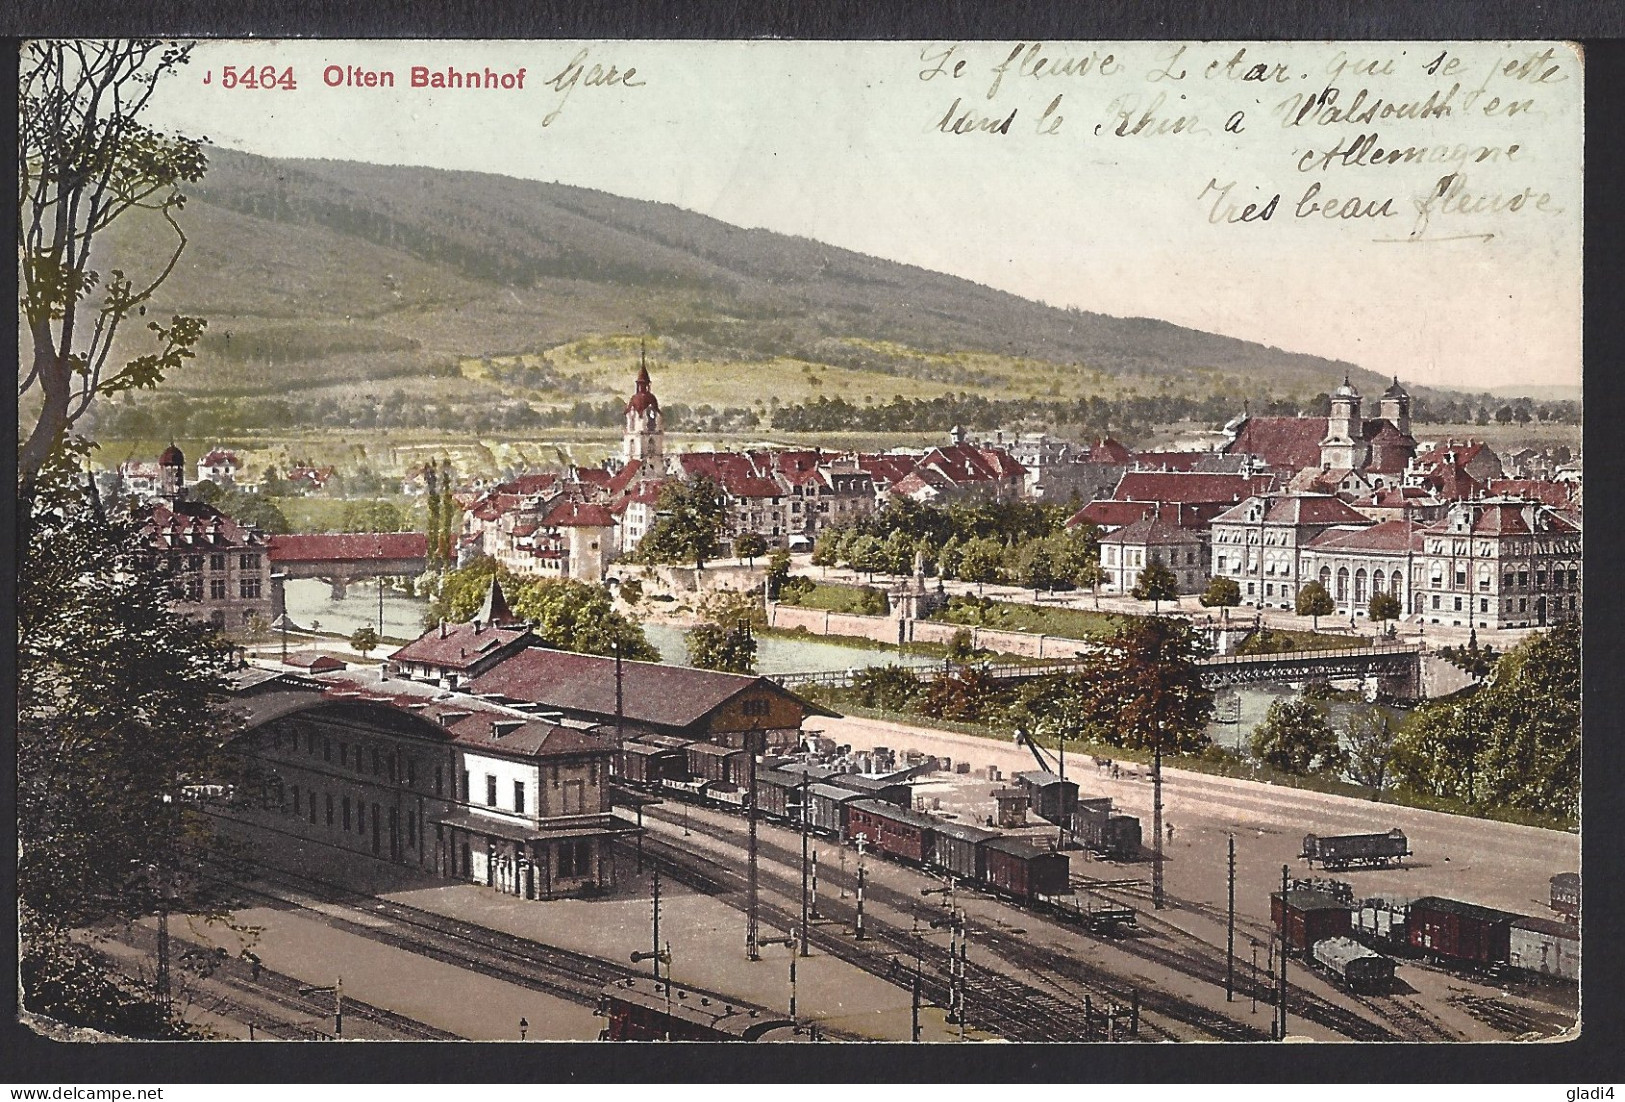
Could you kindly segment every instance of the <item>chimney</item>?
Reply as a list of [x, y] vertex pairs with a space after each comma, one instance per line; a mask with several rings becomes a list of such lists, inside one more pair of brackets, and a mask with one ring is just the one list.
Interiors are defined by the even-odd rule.
[[447, 637], [447, 627], [445, 618], [441, 618], [439, 624], [439, 637], [443, 639]]

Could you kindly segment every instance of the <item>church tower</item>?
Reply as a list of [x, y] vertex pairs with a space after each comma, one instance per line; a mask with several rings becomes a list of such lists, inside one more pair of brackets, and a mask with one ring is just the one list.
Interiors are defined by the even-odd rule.
[[1379, 408], [1381, 418], [1390, 422], [1404, 435], [1410, 436], [1410, 399], [1408, 393], [1401, 385], [1396, 375], [1392, 384], [1383, 393]]
[[184, 497], [186, 468], [184, 454], [172, 441], [159, 458], [160, 479], [159, 494], [173, 503]]
[[1361, 469], [1364, 465], [1364, 438], [1360, 396], [1346, 375], [1343, 384], [1333, 392], [1326, 436], [1320, 443], [1322, 468], [1343, 468]]
[[658, 401], [652, 391], [646, 364], [640, 350], [640, 368], [634, 393], [626, 406], [623, 439], [623, 459], [629, 463], [635, 460], [642, 460], [646, 468], [662, 469], [664, 465], [663, 446], [663, 420]]

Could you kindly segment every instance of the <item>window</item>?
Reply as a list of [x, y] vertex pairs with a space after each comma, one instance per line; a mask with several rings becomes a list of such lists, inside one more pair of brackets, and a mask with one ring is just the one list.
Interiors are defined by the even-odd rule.
[[342, 741], [339, 744], [339, 753], [341, 765], [348, 767], [348, 744]]
[[301, 806], [301, 791], [299, 786], [293, 785], [291, 790], [295, 814], [301, 814], [303, 810]]
[[1454, 588], [1461, 589], [1465, 589], [1467, 585], [1467, 573], [1464, 567], [1458, 566], [1454, 573]]
[[444, 794], [443, 783], [443, 767], [437, 765], [435, 769], [435, 777], [434, 786], [435, 794], [439, 796]]
[[351, 798], [347, 795], [342, 798], [342, 819], [343, 829], [348, 832], [351, 828]]
[[407, 786], [416, 788], [416, 775], [415, 758], [409, 758], [407, 761]]
[[486, 774], [486, 805], [492, 807], [497, 807], [497, 780], [496, 775]]
[[381, 775], [383, 771], [382, 760], [380, 752], [378, 748], [374, 747], [371, 752], [372, 764], [372, 772], [376, 775]]
[[201, 601], [203, 597], [203, 579], [199, 576], [191, 576], [185, 580], [185, 599], [189, 601]]
[[260, 565], [259, 555], [256, 553], [244, 553], [239, 555], [239, 567], [243, 570], [258, 570]]
[[1440, 596], [1435, 594], [1432, 598], [1432, 609], [1437, 610], [1441, 608]]
[[465, 802], [472, 803], [471, 775], [469, 771], [465, 769], [463, 772], [462, 785], [462, 793]]
[[241, 599], [259, 599], [261, 595], [261, 579], [257, 576], [241, 578], [239, 583], [240, 595]]
[[242, 614], [242, 622], [244, 626], [249, 626], [253, 621], [256, 615], [256, 613], [252, 610], [244, 610]]
[[1462, 610], [1462, 598], [1458, 596], [1459, 597], [1454, 598], [1454, 611], [1458, 612]]
[[589, 786], [597, 786], [599, 782], [598, 775], [598, 762], [592, 761], [589, 765]]
[[1519, 571], [1517, 577], [1517, 586], [1520, 588], [1527, 588], [1528, 584], [1528, 571]]
[[334, 822], [334, 801], [331, 793], [325, 794], [325, 821], [327, 826], [331, 827]]
[[556, 765], [551, 766], [551, 786], [555, 789], [559, 788], [560, 784], [560, 768]]
[[211, 578], [209, 582], [209, 595], [210, 599], [216, 601], [225, 600], [227, 596], [227, 583], [225, 578]]
[[748, 698], [743, 703], [742, 708], [743, 714], [747, 716], [758, 717], [767, 715], [769, 710], [768, 701], [764, 698]]
[[1488, 612], [1488, 598], [1480, 598], [1480, 612]]
[[1536, 588], [1543, 589], [1546, 587], [1547, 573], [1544, 569], [1536, 572]]
[[313, 757], [316, 752], [315, 733], [307, 732], [307, 753]]
[[364, 833], [365, 827], [365, 812], [366, 806], [364, 801], [358, 798], [356, 802], [357, 822], [356, 829], [358, 833]]
[[323, 745], [323, 760], [326, 762], [331, 762], [332, 756], [332, 744], [329, 738], [324, 736], [322, 741]]
[[[1568, 579], [1568, 584], [1569, 588], [1573, 589], [1578, 587], [1578, 569], [1571, 569], [1567, 571]], [[1571, 598], [1571, 607], [1573, 607], [1572, 602]]]
[[227, 556], [223, 553], [214, 553], [210, 555], [210, 569], [213, 571], [225, 571], [227, 568]]
[[524, 813], [526, 809], [525, 802], [525, 785], [523, 781], [513, 781], [514, 799], [514, 810], [519, 813]]
[[194, 572], [203, 570], [204, 558], [202, 555], [188, 555], [186, 559], [186, 570]]

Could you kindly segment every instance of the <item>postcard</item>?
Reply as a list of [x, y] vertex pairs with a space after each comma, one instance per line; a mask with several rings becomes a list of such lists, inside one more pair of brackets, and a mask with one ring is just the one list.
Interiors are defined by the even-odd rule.
[[60, 1039], [1171, 1043], [1529, 1042], [1580, 1035], [1582, 50], [1566, 42], [100, 41], [23, 44], [20, 393], [19, 868], [25, 1023]]

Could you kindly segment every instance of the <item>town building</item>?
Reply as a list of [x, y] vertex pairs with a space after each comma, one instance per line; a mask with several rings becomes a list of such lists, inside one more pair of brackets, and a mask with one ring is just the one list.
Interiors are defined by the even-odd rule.
[[1128, 594], [1138, 585], [1140, 575], [1147, 566], [1154, 564], [1166, 567], [1174, 574], [1179, 594], [1200, 593], [1206, 588], [1209, 575], [1209, 546], [1203, 529], [1199, 525], [1181, 523], [1182, 511], [1179, 504], [1153, 505], [1150, 513], [1100, 538], [1100, 564], [1106, 575], [1103, 592]]
[[231, 488], [236, 485], [238, 473], [243, 467], [243, 463], [237, 453], [228, 449], [218, 447], [211, 450], [197, 462], [197, 478], [198, 482], [209, 481], [223, 488]]
[[238, 696], [247, 720], [231, 745], [253, 764], [260, 800], [250, 814], [278, 835], [309, 839], [330, 847], [490, 887], [528, 900], [604, 891], [616, 882], [612, 842], [637, 830], [612, 814], [610, 796], [611, 739], [587, 725], [532, 714], [370, 672], [342, 671], [316, 676], [251, 669], [241, 678]]
[[1408, 519], [1393, 519], [1363, 526], [1333, 527], [1306, 541], [1299, 551], [1299, 577], [1319, 582], [1337, 605], [1339, 613], [1352, 619], [1368, 617], [1370, 600], [1375, 594], [1387, 592], [1397, 598], [1402, 617], [1416, 608], [1414, 594], [1423, 582], [1422, 550], [1424, 526]]
[[188, 618], [204, 621], [235, 636], [267, 629], [275, 617], [270, 561], [266, 537], [250, 524], [241, 523], [205, 502], [188, 499], [185, 482], [186, 467], [183, 452], [172, 443], [160, 456], [158, 484], [152, 500], [137, 512], [146, 566], [164, 572], [169, 580], [171, 608]]
[[1421, 583], [1415, 587], [1411, 610], [1424, 623], [1487, 628], [1538, 627], [1579, 616], [1582, 587], [1581, 527], [1543, 504], [1519, 498], [1484, 498], [1452, 503], [1444, 521], [1423, 532]]
[[1326, 495], [1275, 493], [1250, 497], [1215, 517], [1210, 523], [1212, 574], [1237, 580], [1243, 606], [1292, 610], [1295, 604], [1300, 583], [1309, 580], [1301, 576], [1300, 549], [1315, 537], [1334, 527], [1364, 527], [1373, 523], [1340, 499]]
[[1376, 419], [1362, 416], [1362, 398], [1347, 377], [1331, 396], [1329, 417], [1255, 417], [1245, 414], [1226, 425], [1227, 440], [1220, 450], [1228, 454], [1249, 454], [1257, 457], [1272, 470], [1289, 477], [1311, 467], [1330, 472], [1339, 483], [1349, 471], [1359, 472], [1371, 488], [1400, 483], [1418, 445], [1411, 433], [1410, 396], [1396, 378], [1381, 396]]

